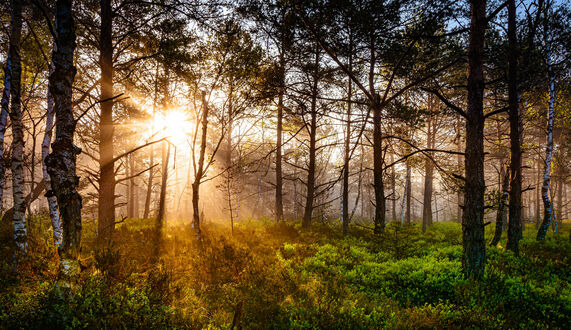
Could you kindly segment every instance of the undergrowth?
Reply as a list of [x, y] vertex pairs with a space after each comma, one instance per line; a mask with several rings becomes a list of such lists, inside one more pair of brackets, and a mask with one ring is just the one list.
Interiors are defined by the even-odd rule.
[[[88, 225], [84, 232], [81, 278], [72, 287], [57, 280], [58, 260], [50, 240], [49, 220], [37, 218], [32, 220], [27, 255], [15, 267], [12, 247], [7, 243], [1, 245], [0, 284], [0, 328], [229, 328], [233, 326], [247, 328], [552, 328], [570, 329], [571, 308], [569, 228], [564, 227], [558, 235], [550, 234], [545, 242], [535, 242], [533, 228], [524, 232], [519, 258], [504, 249], [505, 237], [496, 248], [487, 248], [487, 265], [484, 279], [478, 282], [464, 280], [461, 270], [461, 226], [455, 223], [436, 223], [423, 235], [417, 225], [390, 224], [383, 235], [375, 236], [365, 227], [351, 227], [351, 236], [343, 238], [337, 225], [317, 224], [310, 230], [301, 230], [298, 225], [260, 220], [243, 221], [237, 224], [232, 235], [225, 225], [207, 224], [202, 242], [197, 242], [189, 225], [168, 226], [163, 234], [158, 249], [151, 220], [131, 219], [116, 229], [112, 244], [98, 247]], [[3, 243], [10, 242], [10, 229], [5, 223], [0, 233]], [[488, 227], [486, 237], [492, 237]]]

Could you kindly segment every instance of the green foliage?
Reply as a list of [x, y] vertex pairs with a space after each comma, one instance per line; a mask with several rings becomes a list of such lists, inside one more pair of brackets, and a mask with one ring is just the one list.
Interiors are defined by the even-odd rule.
[[153, 255], [156, 250], [148, 245], [152, 237], [152, 227], [143, 220], [122, 225], [117, 231], [116, 240], [106, 248], [98, 248], [88, 243], [84, 248], [84, 270], [81, 279], [70, 288], [56, 279], [57, 258], [38, 229], [30, 238], [30, 253], [15, 273], [9, 258], [1, 263], [0, 322], [2, 328], [229, 328], [237, 314], [241, 314], [240, 325], [247, 328], [570, 328], [571, 303], [568, 228], [564, 227], [559, 235], [551, 235], [542, 243], [534, 242], [532, 230], [524, 232], [520, 258], [501, 248], [487, 248], [487, 262], [485, 278], [481, 282], [464, 281], [461, 270], [461, 226], [454, 223], [436, 223], [423, 236], [418, 227], [391, 223], [383, 236], [375, 237], [371, 233], [352, 228], [353, 236], [344, 238], [339, 235], [339, 228], [321, 225], [311, 230], [301, 231], [294, 225], [254, 220], [237, 224], [231, 237], [228, 228], [209, 224], [203, 242], [196, 242], [189, 227], [168, 227], [162, 239], [159, 259]]

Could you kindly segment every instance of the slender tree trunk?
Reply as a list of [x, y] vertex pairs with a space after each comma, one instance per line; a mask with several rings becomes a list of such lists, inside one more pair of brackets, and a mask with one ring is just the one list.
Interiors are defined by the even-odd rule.
[[498, 200], [498, 207], [496, 215], [495, 233], [490, 243], [490, 246], [497, 246], [501, 238], [503, 227], [503, 225], [507, 219], [505, 209], [506, 205], [508, 201], [510, 180], [510, 172], [502, 165], [501, 171], [500, 175], [502, 179], [501, 190], [501, 194]]
[[[555, 77], [553, 71], [551, 56], [551, 44], [548, 35], [547, 27], [544, 32], [544, 36], [547, 53], [548, 79], [549, 83], [549, 103], [548, 108], [547, 133], [547, 140], [546, 153], [543, 177], [543, 182], [541, 191], [544, 207], [544, 215], [542, 223], [538, 231], [536, 238], [539, 242], [545, 240], [546, 234], [553, 216], [553, 210], [550, 195], [550, 181], [553, 146], [553, 126], [555, 93]], [[547, 8], [546, 10], [546, 20], [547, 18]]]
[[206, 101], [206, 97], [205, 92], [202, 92], [202, 105], [203, 109], [202, 118], [202, 129], [200, 151], [199, 160], [197, 168], [195, 174], [195, 178], [192, 184], [193, 197], [192, 201], [193, 207], [193, 226], [197, 240], [201, 239], [200, 221], [199, 204], [199, 190], [201, 182], [203, 176], [206, 147], [207, 139], [208, 119], [209, 107]]
[[410, 163], [407, 159], [406, 166], [406, 184], [405, 182], [406, 190], [405, 196], [406, 202], [406, 223], [409, 224], [411, 223], [411, 183], [412, 185], [411, 178], [411, 168]]
[[280, 81], [277, 112], [277, 123], [276, 132], [277, 136], [276, 141], [276, 192], [275, 209], [276, 221], [279, 222], [284, 220], [283, 211], [283, 188], [282, 165], [282, 136], [283, 106], [284, 108], [283, 100], [285, 89], [285, 56], [283, 48], [280, 54], [279, 81]]
[[[391, 168], [391, 180], [392, 198], [391, 203], [392, 201], [392, 221], [396, 221], [397, 217], [396, 216], [396, 173], [395, 168], [393, 165]], [[394, 163], [394, 152], [391, 152], [391, 159], [390, 157], [391, 164]]]
[[79, 268], [78, 256], [80, 251], [81, 231], [81, 216], [82, 200], [77, 190], [79, 178], [76, 174], [76, 157], [82, 150], [73, 144], [76, 122], [73, 117], [72, 100], [72, 87], [76, 71], [73, 65], [73, 57], [76, 44], [71, 0], [57, 0], [55, 12], [55, 30], [57, 38], [52, 57], [52, 61], [54, 65], [54, 71], [50, 76], [50, 83], [51, 93], [54, 99], [54, 105], [56, 116], [56, 137], [52, 147], [52, 152], [46, 157], [45, 162], [51, 181], [52, 190], [47, 193], [48, 196], [55, 194], [61, 215], [63, 232], [63, 242], [59, 247], [60, 263], [62, 267], [64, 276], [69, 278], [78, 274]]
[[13, 215], [14, 237], [17, 246], [21, 252], [25, 252], [27, 235], [26, 228], [25, 215], [26, 207], [24, 191], [24, 176], [23, 163], [24, 141], [24, 129], [22, 121], [21, 100], [21, 67], [20, 48], [22, 21], [22, 4], [21, 0], [11, 0], [11, 21], [10, 44], [9, 48], [10, 56], [11, 86], [10, 118], [12, 122], [12, 162], [11, 164], [14, 211]]
[[313, 213], [313, 206], [315, 191], [316, 154], [317, 117], [317, 108], [318, 86], [319, 51], [316, 51], [315, 64], [316, 68], [313, 77], [311, 100], [311, 108], [310, 110], [311, 120], [309, 136], [310, 139], [309, 144], [309, 160], [308, 175], [306, 183], [307, 183], [307, 193], [304, 214], [304, 218], [302, 224], [304, 228], [310, 227]]
[[354, 207], [353, 208], [348, 222], [350, 223], [351, 222], [359, 204], [361, 200], [362, 182], [363, 162], [363, 155], [361, 154], [358, 179], [357, 194], [355, 201]]
[[[32, 143], [30, 161], [30, 192], [33, 193], [35, 189], [35, 174], [36, 154], [35, 152], [37, 143], [36, 139], [37, 135], [37, 127], [36, 123], [32, 121], [32, 126], [33, 124], [31, 135]], [[32, 214], [32, 203], [27, 203], [26, 205], [27, 211], [27, 213], [30, 217]]]
[[[45, 190], [48, 191], [52, 190], [51, 185], [51, 179], [48, 173], [46, 163], [45, 165], [45, 160], [50, 151], [50, 146], [52, 139], [54, 123], [54, 102], [53, 97], [50, 91], [51, 87], [48, 81], [47, 103], [46, 126], [41, 148], [42, 156], [42, 171], [45, 184]], [[60, 217], [56, 198], [53, 194], [47, 197], [49, 212], [52, 225], [54, 242], [56, 247], [59, 247], [62, 241], [62, 225]], [[50, 76], [53, 72], [53, 62], [50, 66]]]
[[539, 157], [536, 161], [537, 181], [536, 187], [535, 206], [535, 217], [536, 229], [540, 229], [539, 228], [541, 221], [540, 211], [541, 189], [541, 173]]
[[11, 84], [11, 68], [12, 62], [11, 57], [9, 52], [8, 57], [4, 70], [5, 76], [4, 81], [4, 85], [1, 102], [0, 123], [0, 212], [4, 211], [3, 210], [3, 196], [5, 180], [5, 170], [4, 149], [4, 139], [7, 125], [7, 121], [9, 113], [10, 94]]
[[113, 60], [112, 27], [113, 13], [112, 11], [111, 0], [100, 0], [101, 10], [100, 53], [99, 63], [101, 74], [100, 86], [101, 92], [100, 96], [101, 100], [106, 100], [101, 103], [100, 126], [99, 157], [100, 176], [99, 181], [99, 211], [98, 234], [100, 240], [104, 242], [110, 240], [115, 226], [115, 177], [113, 157], [114, 152], [113, 141], [114, 130], [113, 123]]
[[232, 235], [234, 232], [234, 213], [232, 201], [233, 189], [232, 154], [232, 146], [233, 106], [233, 82], [231, 79], [230, 86], [228, 97], [228, 124], [227, 141], [225, 159], [226, 174], [227, 184], [226, 182], [227, 193], [228, 207], [231, 225], [231, 229]]
[[[432, 205], [433, 183], [433, 169], [434, 171], [432, 160], [427, 157], [425, 160], [424, 192], [423, 207], [423, 219], [422, 232], [425, 233], [427, 226], [432, 225]], [[427, 148], [433, 148], [432, 142], [434, 133], [433, 130], [433, 120], [431, 114], [427, 122]], [[432, 96], [429, 96], [429, 106], [432, 106]]]
[[487, 26], [486, 15], [486, 0], [471, 0], [471, 18], [468, 57], [468, 80], [467, 111], [465, 160], [465, 185], [464, 210], [462, 219], [463, 237], [463, 254], [462, 263], [465, 277], [480, 278], [484, 275], [485, 259], [484, 225], [483, 221], [484, 213], [484, 193], [485, 189], [484, 174], [484, 155], [483, 134], [484, 122], [483, 105], [484, 83], [483, 61], [485, 30]]
[[159, 207], [158, 214], [156, 220], [156, 224], [157, 234], [161, 235], [160, 234], [161, 229], [162, 230], [165, 219], [166, 205], [167, 184], [168, 176], [168, 170], [170, 155], [170, 151], [171, 145], [167, 142], [163, 142], [162, 145], [162, 165], [161, 182], [161, 188], [159, 200]]
[[518, 52], [516, 30], [516, 11], [515, 0], [508, 0], [508, 41], [509, 45], [508, 58], [508, 92], [510, 131], [510, 146], [511, 154], [510, 173], [509, 212], [509, 217], [507, 241], [507, 249], [513, 251], [516, 255], [519, 254], [519, 243], [522, 233], [521, 225], [522, 207], [522, 182], [521, 167], [522, 163], [521, 156], [521, 123], [519, 111], [519, 97], [517, 87], [517, 58]]
[[128, 165], [127, 167], [130, 173], [131, 178], [129, 179], [128, 186], [128, 218], [134, 218], [135, 216], [135, 178], [134, 176], [136, 172], [135, 166], [134, 155], [133, 153], [128, 155]]
[[[460, 189], [459, 188], [457, 195], [457, 210], [456, 221], [461, 223], [462, 222], [463, 212], [463, 205], [464, 203], [463, 198], [463, 194], [464, 192]], [[457, 122], [457, 151], [460, 152], [462, 151], [461, 134], [461, 119], [459, 118]], [[460, 169], [464, 166], [462, 155], [458, 153], [457, 160], [457, 165], [458, 169]]]
[[[148, 219], [150, 215], [150, 206], [151, 202], [152, 188], [154, 176], [154, 145], [150, 145], [150, 167], [145, 200], [145, 205], [143, 217], [144, 219]], [[154, 124], [156, 113], [156, 107], [158, 96], [158, 85], [159, 67], [158, 63], [155, 70], [154, 93], [153, 101], [152, 120], [151, 129], [154, 134]]]
[[[400, 223], [403, 224], [404, 222], [406, 212], [404, 211], [406, 210], [405, 207], [409, 190], [409, 182], [407, 179], [405, 182], [404, 192], [403, 190], [403, 196], [401, 204], [401, 208]], [[407, 177], [410, 170], [410, 167], [407, 167]]]
[[374, 83], [376, 57], [375, 59], [375, 51], [374, 36], [370, 35], [370, 58], [368, 79], [369, 87], [369, 91], [372, 97], [371, 104], [373, 116], [373, 170], [375, 201], [374, 234], [379, 234], [384, 232], [385, 226], [386, 200], [385, 200], [383, 180], [383, 161], [382, 138], [382, 106], [380, 102], [380, 96], [376, 93]]
[[[350, 150], [351, 128], [352, 88], [352, 82], [350, 78], [348, 78], [347, 109], [347, 120], [345, 129], [346, 133], [345, 142], [343, 175], [342, 214], [343, 236], [348, 235], [349, 221], [350, 223], [349, 212], [349, 181], [350, 159]], [[349, 58], [348, 69], [351, 73], [353, 69], [353, 59], [352, 55], [353, 49], [353, 40], [351, 31], [349, 31]]]
[[564, 177], [565, 179], [564, 172], [562, 166], [558, 166], [558, 181], [559, 181], [557, 185], [557, 201], [556, 218], [563, 222], [563, 216], [562, 218], [564, 205], [563, 202], [563, 189], [565, 182]]

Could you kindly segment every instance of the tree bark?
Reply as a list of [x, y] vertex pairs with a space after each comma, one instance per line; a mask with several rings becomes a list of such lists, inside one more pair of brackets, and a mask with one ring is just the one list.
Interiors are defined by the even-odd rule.
[[113, 123], [113, 60], [112, 27], [113, 13], [112, 11], [111, 0], [100, 0], [101, 12], [100, 49], [99, 65], [101, 70], [100, 91], [100, 99], [104, 100], [101, 104], [100, 124], [99, 159], [100, 176], [99, 181], [98, 238], [103, 242], [110, 240], [115, 227], [115, 175], [113, 157], [114, 150], [113, 143], [114, 128]]
[[73, 117], [72, 100], [72, 87], [76, 71], [72, 61], [76, 44], [71, 0], [57, 0], [55, 14], [55, 29], [57, 38], [52, 57], [52, 61], [54, 65], [54, 71], [50, 76], [50, 91], [53, 96], [56, 116], [56, 137], [52, 147], [52, 152], [46, 157], [45, 162], [51, 181], [51, 190], [47, 195], [55, 194], [61, 215], [63, 232], [63, 241], [59, 248], [60, 262], [64, 276], [70, 277], [78, 274], [79, 270], [78, 256], [80, 251], [81, 231], [81, 216], [82, 200], [77, 190], [79, 178], [76, 174], [76, 157], [82, 150], [73, 144], [76, 122]]
[[[45, 165], [45, 160], [50, 151], [50, 146], [52, 139], [54, 123], [54, 102], [53, 97], [50, 91], [50, 82], [48, 81], [47, 103], [46, 126], [44, 136], [41, 147], [42, 157], [42, 170], [45, 186], [45, 190], [48, 191], [52, 190], [51, 185], [51, 179], [48, 173], [46, 163]], [[62, 225], [59, 213], [56, 196], [52, 195], [47, 197], [49, 213], [53, 231], [54, 244], [57, 248], [62, 242], [63, 236], [62, 229]], [[53, 63], [50, 63], [50, 75], [54, 72]]]
[[[347, 117], [344, 148], [345, 148], [344, 153], [343, 181], [342, 208], [342, 218], [343, 234], [344, 236], [348, 235], [349, 221], [350, 223], [349, 212], [349, 181], [350, 159], [351, 124], [352, 90], [352, 82], [349, 76], [348, 78], [347, 109]], [[352, 31], [349, 31], [349, 50], [348, 69], [351, 73], [353, 69], [353, 44]]]
[[411, 199], [412, 201], [411, 194], [411, 183], [412, 185], [411, 178], [411, 171], [412, 171], [409, 160], [407, 158], [406, 167], [406, 181], [405, 186], [406, 194], [405, 192], [406, 206], [406, 223], [409, 224], [411, 223]]
[[165, 218], [166, 197], [167, 191], [168, 170], [170, 155], [170, 151], [171, 145], [167, 142], [163, 142], [162, 147], [162, 165], [161, 188], [159, 200], [159, 207], [158, 214], [156, 220], [156, 225], [157, 235], [160, 235], [161, 230], [162, 230]]
[[[396, 221], [396, 175], [395, 166], [391, 166], [391, 179], [392, 199], [391, 198], [392, 205], [392, 221]], [[391, 152], [391, 154], [390, 158], [391, 164], [394, 163], [394, 152]]]
[[9, 113], [10, 94], [11, 84], [11, 57], [9, 52], [8, 57], [4, 70], [5, 76], [4, 81], [4, 85], [1, 102], [0, 119], [0, 212], [4, 211], [3, 210], [3, 196], [5, 180], [5, 171], [4, 148], [4, 139], [7, 125], [7, 121]]
[[499, 242], [501, 238], [503, 227], [503, 225], [507, 219], [506, 220], [506, 216], [505, 207], [508, 201], [510, 180], [510, 172], [502, 165], [500, 176], [502, 179], [501, 190], [501, 194], [498, 200], [498, 207], [496, 215], [495, 233], [489, 245], [495, 247]]
[[10, 54], [10, 72], [11, 76], [10, 83], [10, 118], [12, 122], [12, 159], [11, 163], [12, 177], [12, 183], [14, 210], [13, 216], [14, 238], [17, 246], [22, 253], [26, 248], [26, 235], [27, 237], [25, 216], [26, 208], [24, 190], [24, 174], [23, 163], [24, 141], [24, 129], [22, 120], [21, 99], [21, 64], [20, 51], [22, 20], [22, 9], [23, 3], [19, 0], [11, 0], [11, 26], [9, 52]]
[[[541, 241], [545, 240], [546, 234], [553, 216], [553, 207], [549, 192], [550, 192], [551, 167], [553, 148], [553, 128], [555, 93], [555, 77], [553, 71], [551, 55], [551, 45], [548, 34], [547, 28], [545, 27], [544, 36], [547, 54], [547, 59], [549, 91], [548, 111], [547, 130], [546, 128], [547, 136], [546, 154], [544, 166], [543, 181], [541, 191], [544, 207], [544, 215], [542, 223], [538, 230], [536, 238], [537, 241]], [[547, 8], [545, 14], [547, 20]]]
[[276, 190], [275, 211], [276, 221], [279, 222], [284, 220], [283, 211], [283, 188], [282, 165], [282, 138], [283, 106], [283, 100], [285, 89], [285, 57], [282, 50], [280, 54], [279, 75], [280, 84], [279, 88], [278, 103], [277, 107], [276, 148]]
[[137, 172], [135, 168], [134, 153], [127, 155], [128, 166], [127, 166], [129, 170], [131, 178], [129, 179], [128, 186], [128, 218], [135, 218], [135, 202], [136, 204], [135, 195], [135, 188], [136, 190], [135, 181], [135, 176], [134, 176]]
[[[405, 180], [405, 186], [403, 191], [403, 195], [401, 203], [401, 208], [400, 223], [403, 224], [405, 220], [406, 209], [405, 207], [409, 190], [409, 180]], [[408, 177], [408, 174], [410, 170], [410, 167], [407, 167], [407, 172], [406, 176]]]
[[536, 230], [540, 228], [539, 227], [541, 222], [540, 210], [541, 190], [541, 173], [539, 157], [538, 157], [536, 161], [537, 181], [536, 189], [535, 204], [535, 216]]
[[[428, 226], [432, 224], [432, 205], [433, 183], [433, 176], [434, 166], [431, 159], [426, 156], [425, 163], [424, 190], [423, 207], [423, 219], [422, 232], [425, 233]], [[435, 133], [433, 130], [433, 119], [431, 113], [427, 122], [427, 148], [430, 149], [434, 147], [433, 142], [433, 136]], [[432, 111], [432, 96], [429, 96], [429, 103], [430, 111]]]
[[510, 135], [510, 149], [511, 153], [510, 172], [509, 211], [509, 216], [507, 242], [507, 249], [512, 250], [517, 256], [519, 253], [519, 243], [522, 233], [522, 176], [521, 169], [522, 165], [521, 154], [521, 132], [522, 126], [520, 117], [519, 100], [517, 81], [517, 57], [518, 53], [516, 29], [516, 11], [515, 0], [508, 0], [508, 92]]
[[203, 109], [202, 118], [202, 129], [200, 150], [198, 166], [195, 174], [195, 178], [192, 184], [192, 188], [193, 194], [192, 198], [193, 210], [193, 226], [197, 240], [201, 239], [200, 221], [199, 204], [199, 190], [201, 182], [203, 176], [206, 147], [207, 139], [208, 119], [209, 107], [206, 101], [206, 93], [202, 91], [202, 105]]
[[[463, 191], [459, 188], [457, 195], [457, 210], [456, 221], [461, 223], [462, 222], [463, 212], [463, 203], [464, 205], [463, 196]], [[461, 119], [459, 115], [458, 118], [459, 116], [457, 123], [457, 151], [460, 152], [462, 151], [461, 136]], [[461, 154], [458, 154], [457, 159], [457, 165], [458, 169], [461, 169], [463, 165], [463, 161], [462, 156]]]
[[315, 60], [315, 70], [313, 77], [311, 96], [311, 107], [310, 111], [311, 119], [309, 137], [310, 138], [309, 145], [309, 160], [308, 175], [306, 183], [307, 185], [307, 191], [303, 223], [302, 221], [302, 226], [306, 228], [310, 227], [312, 219], [314, 198], [315, 194], [315, 184], [316, 162], [316, 146], [317, 124], [317, 108], [319, 64], [319, 51], [316, 49]]
[[371, 97], [370, 103], [373, 116], [373, 175], [375, 199], [374, 233], [379, 234], [384, 232], [385, 226], [386, 200], [385, 200], [383, 180], [383, 161], [382, 138], [382, 108], [380, 96], [375, 90], [374, 82], [375, 62], [376, 64], [375, 51], [375, 42], [374, 35], [370, 35], [370, 47], [369, 72], [368, 76], [369, 90]]
[[[143, 217], [144, 219], [148, 219], [150, 214], [150, 206], [151, 202], [152, 188], [154, 176], [154, 145], [150, 145], [150, 167], [145, 200], [145, 205]], [[154, 134], [154, 124], [156, 112], [156, 107], [158, 96], [158, 83], [159, 69], [159, 65], [157, 64], [155, 72], [154, 93], [153, 101], [152, 120], [151, 129]]]
[[468, 79], [467, 110], [465, 160], [465, 181], [464, 210], [462, 219], [463, 237], [463, 253], [462, 262], [464, 275], [468, 278], [480, 278], [484, 275], [485, 261], [485, 248], [483, 215], [484, 217], [484, 193], [485, 189], [484, 174], [484, 155], [483, 134], [484, 122], [483, 105], [484, 83], [483, 60], [484, 52], [485, 30], [487, 25], [486, 16], [486, 0], [471, 0], [471, 16], [468, 58]]

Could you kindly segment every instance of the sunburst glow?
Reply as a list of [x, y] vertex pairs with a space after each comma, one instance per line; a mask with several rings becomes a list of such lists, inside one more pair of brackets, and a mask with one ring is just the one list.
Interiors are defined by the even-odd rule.
[[192, 129], [192, 123], [189, 118], [188, 113], [182, 110], [174, 109], [162, 114], [158, 115], [150, 124], [149, 128], [151, 135], [160, 138], [166, 138], [175, 145], [179, 146], [187, 144], [187, 139]]

